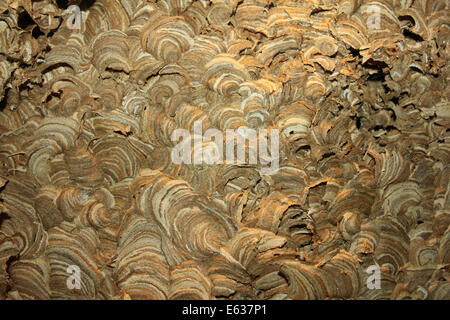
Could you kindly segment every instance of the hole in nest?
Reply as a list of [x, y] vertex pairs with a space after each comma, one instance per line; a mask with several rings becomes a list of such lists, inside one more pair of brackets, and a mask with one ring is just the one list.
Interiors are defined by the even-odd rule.
[[333, 152], [327, 152], [329, 153], [325, 153], [322, 158], [325, 159], [335, 155], [335, 153]]
[[307, 145], [302, 145], [304, 146], [301, 146], [296, 149], [293, 150], [295, 150], [294, 153], [296, 156], [297, 157], [303, 157], [308, 156], [311, 152], [311, 146]]
[[31, 25], [33, 25], [35, 24], [33, 20], [27, 11], [23, 10], [19, 15], [18, 20], [18, 26], [23, 30], [24, 30]]
[[394, 111], [392, 111], [391, 113], [391, 117], [395, 122], [397, 119], [397, 117]]
[[289, 227], [289, 232], [293, 233], [294, 232], [303, 230], [307, 230], [307, 225], [303, 223], [299, 224], [297, 224], [293, 226]]
[[398, 129], [394, 126], [390, 125], [388, 126], [386, 126], [385, 129], [388, 133], [389, 132], [393, 130], [394, 130]]
[[381, 72], [381, 69], [386, 68], [389, 66], [383, 61], [373, 60], [375, 59], [370, 58], [367, 62], [363, 64], [363, 67], [370, 69], [374, 69], [379, 71], [377, 72]]
[[304, 146], [300, 146], [296, 151], [296, 152], [303, 151], [307, 152], [311, 150], [311, 146], [309, 145], [302, 145]]
[[40, 36], [45, 34], [40, 30], [39, 26], [35, 25], [37, 26], [33, 28], [32, 35], [33, 38], [38, 39], [39, 37]]
[[11, 218], [7, 213], [3, 212], [1, 213], [0, 214], [0, 227], [1, 227], [3, 222], [6, 220], [11, 219]]
[[95, 2], [97, 0], [82, 0], [82, 1], [79, 5], [80, 9], [84, 11], [88, 10]]
[[67, 9], [68, 5], [68, 0], [56, 0], [57, 6], [61, 9]]
[[418, 67], [412, 66], [411, 65], [410, 69], [416, 72], [424, 74], [422, 70], [421, 71]]
[[367, 81], [384, 81], [385, 79], [385, 74], [381, 72], [376, 72], [378, 73], [371, 74], [367, 77]]
[[319, 8], [315, 8], [311, 11], [310, 16], [321, 14], [319, 13], [330, 11], [327, 9]]
[[[72, 3], [71, 2], [70, 4], [74, 4], [79, 6], [81, 11], [82, 10], [84, 11], [90, 8], [95, 2], [95, 0], [82, 0], [77, 2], [79, 2], [79, 4], [73, 3], [74, 2], [75, 1], [71, 1]], [[69, 1], [70, 0], [56, 0], [57, 6], [61, 9], [66, 9], [69, 7]]]
[[350, 47], [349, 50], [352, 56], [355, 57], [361, 57], [360, 52], [360, 50]]
[[398, 18], [400, 21], [409, 23], [409, 25], [414, 26], [416, 25], [415, 20], [410, 16], [407, 15], [403, 16], [399, 16]]
[[397, 97], [393, 97], [391, 100], [393, 103], [397, 105], [399, 102], [399, 98]]
[[6, 90], [5, 90], [3, 99], [0, 102], [0, 112], [4, 110], [6, 108], [7, 104], [7, 99], [8, 93], [10, 89], [11, 88], [6, 88]]
[[51, 101], [52, 99], [56, 98], [60, 99], [61, 97], [62, 91], [57, 91], [59, 92], [53, 92], [47, 96], [46, 100], [44, 101], [47, 103]]
[[351, 119], [355, 120], [355, 124], [358, 130], [359, 129], [361, 128], [361, 121], [362, 117], [356, 116], [352, 116]]
[[12, 263], [19, 260], [20, 256], [20, 254], [16, 254], [18, 255], [10, 256], [6, 263], [6, 269], [9, 274], [9, 269]]
[[423, 42], [424, 40], [421, 36], [414, 33], [406, 29], [404, 29], [403, 32], [402, 32], [405, 38], [411, 39], [418, 42]]
[[376, 131], [384, 129], [384, 127], [380, 125], [376, 125], [373, 129]]

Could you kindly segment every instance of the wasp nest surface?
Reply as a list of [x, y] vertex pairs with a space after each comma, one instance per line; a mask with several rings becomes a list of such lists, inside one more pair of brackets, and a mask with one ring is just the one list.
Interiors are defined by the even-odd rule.
[[[449, 99], [450, 13], [447, 0], [304, 0], [168, 0], [158, 1], [126, 0], [62, 1], [1, 0], [0, 13], [0, 299], [450, 299], [450, 108]], [[278, 171], [264, 175], [262, 163], [175, 162], [171, 153], [178, 141], [171, 139], [178, 128], [193, 133], [199, 120], [204, 130], [279, 130]], [[191, 150], [192, 154], [207, 154], [211, 144], [199, 143]]]

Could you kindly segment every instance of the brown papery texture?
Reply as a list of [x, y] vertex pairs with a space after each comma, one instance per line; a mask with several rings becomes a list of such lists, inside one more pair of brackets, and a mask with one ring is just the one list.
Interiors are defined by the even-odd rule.
[[[0, 299], [450, 299], [450, 63], [450, 12], [447, 0], [304, 0], [182, 0], [145, 1], [135, 0], [60, 1], [52, 0], [0, 0]], [[215, 129], [223, 133], [240, 128], [279, 130], [279, 171], [264, 175], [261, 164], [177, 164], [171, 161], [171, 151], [178, 142], [170, 138], [177, 128], [194, 133], [194, 122], [201, 120], [204, 130]], [[74, 289], [67, 285], [69, 266], [77, 266], [82, 287]], [[69, 28], [74, 14], [66, 11], [69, 4], [80, 6], [80, 29]], [[380, 289], [369, 287], [371, 265], [380, 267]], [[206, 154], [210, 144], [198, 144], [191, 154]]]

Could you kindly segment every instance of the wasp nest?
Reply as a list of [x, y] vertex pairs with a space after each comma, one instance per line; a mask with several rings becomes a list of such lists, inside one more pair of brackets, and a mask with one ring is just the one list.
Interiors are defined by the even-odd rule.
[[[450, 13], [447, 0], [297, 0], [170, 0], [154, 1], [126, 0], [68, 1], [50, 0], [2, 0], [0, 10], [0, 299], [441, 299], [450, 299], [450, 108], [449, 99]], [[198, 120], [204, 128], [224, 132], [241, 128], [279, 130], [279, 169], [273, 174], [263, 174], [260, 163], [175, 163], [170, 155], [177, 142], [171, 138], [178, 128], [192, 133]], [[207, 153], [208, 144], [198, 144], [191, 153]]]

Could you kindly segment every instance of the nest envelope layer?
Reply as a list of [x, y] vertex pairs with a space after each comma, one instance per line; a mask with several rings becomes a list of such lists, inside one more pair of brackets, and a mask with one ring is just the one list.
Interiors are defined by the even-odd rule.
[[[450, 13], [447, 0], [239, 0], [125, 0], [65, 1], [0, 0], [0, 299], [450, 299], [450, 108], [449, 99]], [[176, 164], [171, 160], [172, 134], [177, 128], [192, 132], [195, 121], [201, 121], [204, 129], [271, 129], [280, 131], [279, 170], [273, 174], [261, 174], [261, 164]], [[68, 287], [69, 266], [78, 267], [80, 288]], [[369, 285], [373, 265], [379, 269], [381, 278], [377, 289]], [[203, 154], [207, 146], [201, 144], [191, 152]], [[74, 4], [79, 11], [66, 10]], [[74, 29], [74, 19], [81, 23]]]

